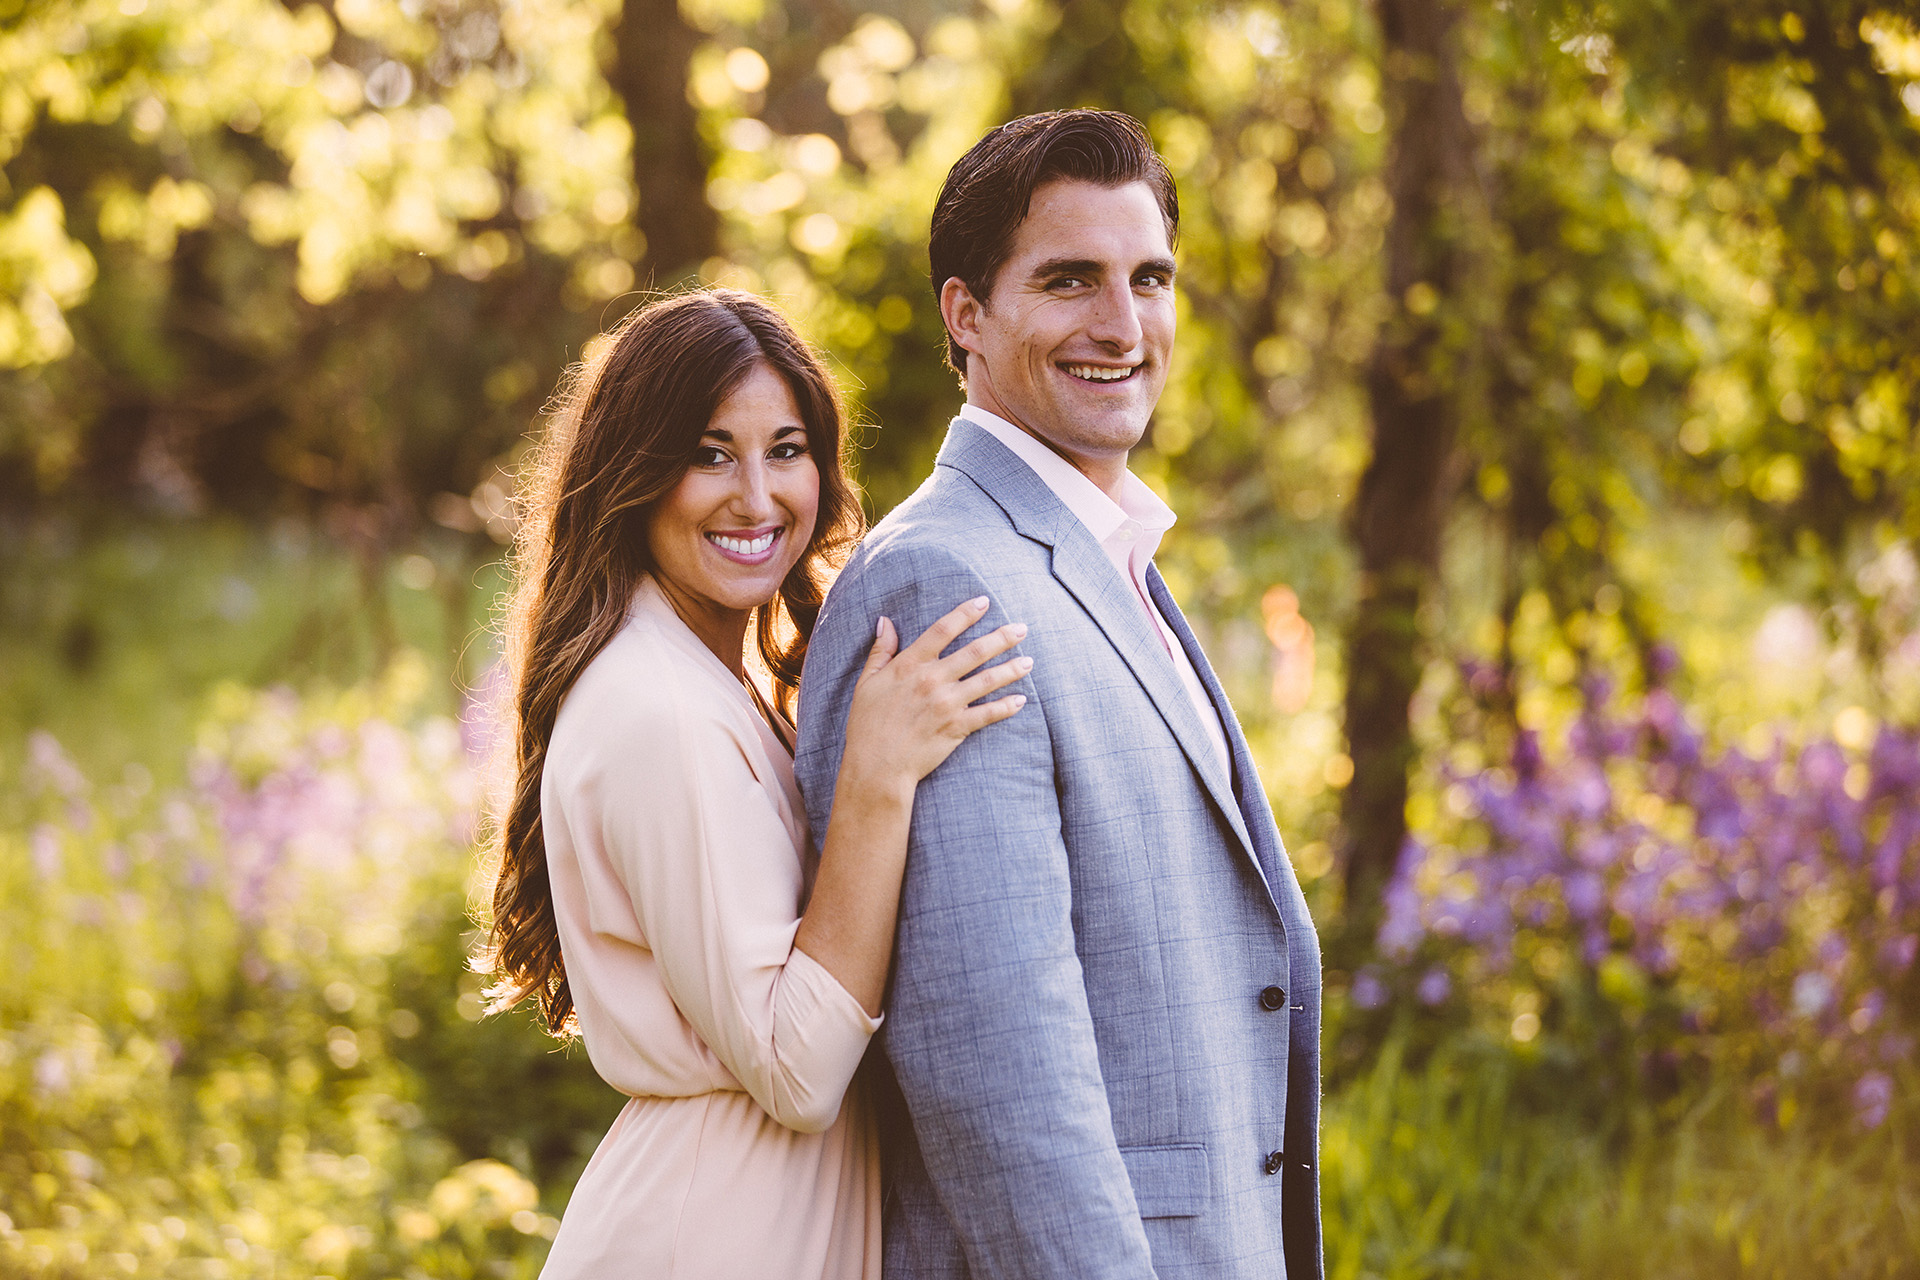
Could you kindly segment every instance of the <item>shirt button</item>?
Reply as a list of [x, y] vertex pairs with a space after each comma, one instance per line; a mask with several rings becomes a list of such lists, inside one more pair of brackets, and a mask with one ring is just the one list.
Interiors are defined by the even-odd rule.
[[1278, 1011], [1285, 1005], [1286, 993], [1282, 988], [1276, 985], [1270, 985], [1262, 990], [1259, 997], [1261, 1005], [1266, 1011]]
[[1122, 542], [1133, 542], [1138, 535], [1139, 529], [1134, 523], [1128, 522], [1120, 527], [1115, 536]]
[[1276, 1150], [1266, 1156], [1263, 1166], [1266, 1175], [1274, 1175], [1280, 1173], [1285, 1155], [1282, 1151]]

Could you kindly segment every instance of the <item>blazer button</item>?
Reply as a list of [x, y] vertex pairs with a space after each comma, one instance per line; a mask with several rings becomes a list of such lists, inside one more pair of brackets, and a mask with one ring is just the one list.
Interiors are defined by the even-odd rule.
[[1281, 1171], [1285, 1154], [1281, 1151], [1277, 1150], [1268, 1154], [1263, 1165], [1264, 1170], [1267, 1175], [1275, 1175]]
[[1286, 993], [1282, 988], [1276, 985], [1269, 985], [1261, 991], [1259, 999], [1263, 1008], [1268, 1011], [1277, 1011], [1284, 1007], [1286, 999]]

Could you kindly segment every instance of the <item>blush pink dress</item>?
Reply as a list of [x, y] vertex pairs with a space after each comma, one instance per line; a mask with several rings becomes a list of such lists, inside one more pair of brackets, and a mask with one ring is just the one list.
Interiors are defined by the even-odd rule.
[[878, 1024], [823, 967], [792, 946], [815, 861], [787, 744], [760, 714], [750, 693], [684, 624], [650, 578], [638, 590], [625, 626], [581, 675], [562, 703], [543, 772], [542, 821], [561, 945], [582, 1036], [596, 1072], [629, 1098], [574, 1190], [542, 1276], [650, 1280], [876, 1280], [880, 1274], [879, 1156], [872, 1115], [852, 1077]]

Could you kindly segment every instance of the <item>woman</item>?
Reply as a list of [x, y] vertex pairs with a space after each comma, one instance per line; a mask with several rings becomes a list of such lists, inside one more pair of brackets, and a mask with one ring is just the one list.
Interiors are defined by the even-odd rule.
[[543, 1274], [554, 1277], [738, 1277], [837, 1280], [879, 1276], [878, 1155], [866, 1100], [848, 1086], [880, 1018], [915, 784], [971, 732], [1017, 711], [1017, 695], [975, 705], [1030, 669], [1026, 658], [974, 670], [1014, 646], [1025, 628], [1002, 627], [943, 659], [940, 653], [986, 611], [984, 599], [964, 603], [903, 651], [883, 621], [854, 702], [830, 827], [816, 862], [791, 768], [791, 711], [805, 647], [832, 564], [860, 532], [859, 509], [841, 463], [841, 408], [819, 363], [776, 312], [750, 295], [718, 289], [659, 302], [628, 317], [583, 366], [533, 472], [533, 505], [522, 531], [508, 630], [518, 777], [501, 827], [490, 951], [496, 1010], [535, 996], [550, 1031], [583, 1036], [596, 1071], [630, 1098], [578, 1183]]

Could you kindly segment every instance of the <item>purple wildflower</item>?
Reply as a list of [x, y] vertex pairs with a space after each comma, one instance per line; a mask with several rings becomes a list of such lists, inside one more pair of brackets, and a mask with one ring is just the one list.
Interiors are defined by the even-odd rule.
[[1856, 1120], [1864, 1128], [1876, 1128], [1887, 1120], [1893, 1098], [1893, 1081], [1885, 1071], [1874, 1070], [1866, 1073], [1857, 1081], [1852, 1094]]
[[1400, 956], [1412, 951], [1425, 932], [1421, 916], [1421, 897], [1414, 882], [1426, 856], [1425, 847], [1409, 836], [1402, 846], [1394, 875], [1385, 891], [1385, 913], [1376, 941], [1382, 952], [1390, 956]]
[[44, 823], [35, 827], [29, 839], [31, 861], [38, 877], [44, 882], [50, 882], [59, 876], [63, 862], [59, 832], [53, 825]]
[[87, 779], [54, 736], [45, 730], [34, 730], [28, 737], [25, 775], [30, 788], [37, 790], [49, 790], [66, 799], [78, 798], [87, 790]]
[[1662, 684], [1678, 672], [1681, 664], [1678, 653], [1673, 646], [1664, 642], [1653, 644], [1646, 656], [1647, 673], [1650, 683], [1657, 685]]
[[1522, 729], [1516, 737], [1512, 755], [1512, 763], [1516, 773], [1523, 782], [1532, 782], [1540, 771], [1543, 761], [1538, 735], [1533, 729]]
[[1376, 972], [1369, 967], [1356, 973], [1350, 990], [1351, 998], [1356, 1007], [1368, 1010], [1379, 1008], [1387, 1002], [1387, 990]]

